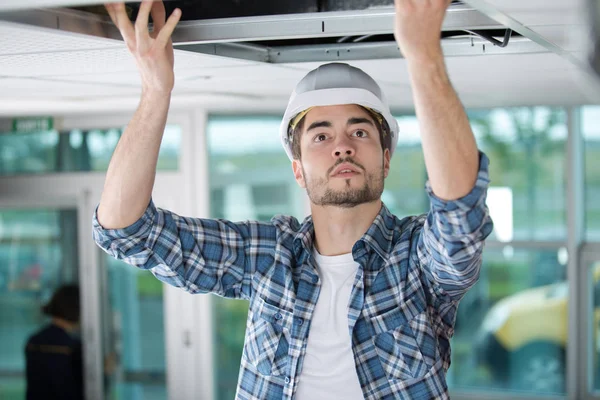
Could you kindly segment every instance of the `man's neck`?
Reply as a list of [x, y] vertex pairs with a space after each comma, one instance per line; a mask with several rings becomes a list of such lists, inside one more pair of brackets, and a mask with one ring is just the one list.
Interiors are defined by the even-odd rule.
[[315, 245], [318, 252], [322, 255], [331, 256], [350, 253], [354, 245], [367, 231], [380, 211], [382, 204], [380, 200], [373, 201], [375, 202], [366, 203], [350, 208], [345, 208], [329, 206], [321, 206], [311, 205], [311, 210], [315, 233]]

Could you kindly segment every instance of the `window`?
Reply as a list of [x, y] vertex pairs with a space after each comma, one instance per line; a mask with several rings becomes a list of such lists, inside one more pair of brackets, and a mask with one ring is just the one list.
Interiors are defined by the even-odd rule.
[[600, 199], [600, 164], [598, 161], [600, 158], [600, 106], [582, 107], [582, 112], [581, 125], [584, 142], [585, 160], [585, 199], [586, 209], [585, 214], [586, 236], [587, 240], [592, 241], [600, 241], [600, 202], [597, 200]]
[[[492, 191], [488, 194], [488, 204], [498, 202], [503, 210], [495, 209], [497, 228], [490, 239], [503, 241], [518, 240], [566, 240], [566, 216], [565, 173], [567, 128], [565, 110], [543, 107], [528, 108], [500, 109], [468, 113], [480, 147], [491, 158], [490, 173]], [[512, 204], [512, 213], [508, 208], [507, 204]]]
[[596, 392], [596, 396], [600, 390], [600, 348], [600, 261], [596, 261], [588, 265], [588, 282], [590, 286], [591, 298], [588, 307], [588, 312], [590, 316], [591, 339], [592, 350], [590, 353], [591, 362], [589, 365], [591, 368], [591, 373], [590, 375], [592, 392]]
[[449, 371], [448, 382], [452, 389], [462, 391], [475, 389], [486, 390], [493, 389], [511, 392], [527, 392], [531, 394], [565, 394], [566, 371], [568, 288], [566, 277], [567, 252], [565, 248], [550, 250], [528, 249], [506, 246], [484, 251], [482, 269], [479, 282], [465, 295], [458, 309], [455, 333], [452, 343], [452, 366]]
[[[490, 190], [488, 194], [488, 204], [494, 214], [496, 225], [490, 240], [508, 241], [517, 240], [548, 240], [553, 241], [566, 239], [566, 216], [565, 173], [567, 129], [565, 112], [561, 109], [539, 107], [533, 108], [499, 109], [469, 112], [469, 116], [479, 147], [490, 159]], [[421, 145], [417, 118], [413, 116], [397, 117], [400, 128], [399, 141], [391, 161], [390, 173], [385, 183], [385, 190], [382, 196], [384, 202], [393, 213], [400, 217], [425, 213], [429, 208], [429, 200], [424, 189], [427, 176]], [[496, 202], [502, 207], [492, 207]]]
[[[289, 159], [280, 144], [279, 131], [280, 117], [243, 117], [213, 116], [208, 120], [207, 135], [209, 153], [211, 217], [236, 221], [245, 220], [255, 220], [268, 221], [276, 214], [292, 215], [302, 221], [304, 215], [304, 201], [305, 195], [294, 180]], [[228, 400], [234, 398], [244, 340], [248, 303], [244, 301], [234, 301], [212, 296], [215, 333], [215, 382], [217, 399]]]
[[413, 116], [402, 116], [396, 118], [399, 124], [399, 138], [398, 143], [390, 162], [390, 170], [385, 182], [385, 189], [382, 195], [382, 200], [392, 213], [400, 218], [411, 215], [419, 215], [427, 212], [429, 208], [429, 200], [425, 191], [425, 184], [427, 177], [417, 118]]
[[167, 398], [166, 378], [164, 313], [163, 308], [163, 284], [153, 276], [150, 271], [138, 269], [102, 253], [107, 265], [107, 297], [103, 303], [106, 307], [104, 311], [105, 319], [103, 324], [106, 344], [105, 354], [115, 354], [117, 363], [114, 371], [104, 371], [108, 376], [112, 375], [111, 384], [107, 389], [107, 400], [136, 400], [149, 399], [158, 400]]
[[[63, 172], [106, 171], [110, 159], [124, 128], [81, 130], [75, 129], [68, 131], [51, 130], [27, 133], [0, 132], [0, 175], [15, 175]], [[176, 125], [167, 125], [160, 150], [157, 169], [166, 171], [178, 169], [181, 138], [181, 128]]]
[[[452, 364], [448, 376], [448, 383], [453, 391], [494, 390], [507, 392], [552, 393], [565, 393], [565, 362], [567, 319], [567, 289], [566, 272], [567, 254], [565, 248], [544, 249], [513, 247], [514, 242], [559, 241], [566, 240], [565, 170], [567, 129], [565, 112], [561, 109], [535, 107], [509, 109], [475, 110], [468, 113], [479, 147], [490, 159], [490, 189], [488, 193], [488, 204], [495, 224], [494, 231], [488, 241], [507, 244], [485, 250], [480, 280], [466, 295], [459, 305], [455, 333], [452, 343]], [[386, 180], [383, 201], [397, 217], [426, 213], [430, 208], [429, 200], [424, 189], [427, 173], [422, 152], [418, 121], [415, 116], [397, 116], [400, 128], [399, 142], [391, 162], [390, 174]]]

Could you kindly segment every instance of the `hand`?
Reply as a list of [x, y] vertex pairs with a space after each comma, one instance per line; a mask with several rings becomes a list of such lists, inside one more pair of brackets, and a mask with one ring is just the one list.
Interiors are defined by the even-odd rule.
[[[119, 30], [129, 50], [135, 58], [141, 76], [143, 93], [150, 93], [162, 95], [170, 95], [174, 85], [174, 56], [171, 35], [181, 16], [181, 11], [176, 8], [165, 23], [166, 11], [162, 1], [154, 2], [150, 0], [144, 0], [140, 7], [135, 26], [130, 21], [125, 11], [124, 3], [105, 4], [106, 9], [112, 20]], [[152, 34], [148, 30], [148, 23], [150, 12], [153, 18], [154, 28]]]
[[442, 56], [441, 43], [441, 31], [446, 11], [452, 1], [448, 0], [395, 0], [395, 7], [396, 11], [394, 35], [400, 49], [403, 55], [406, 59], [429, 59]]

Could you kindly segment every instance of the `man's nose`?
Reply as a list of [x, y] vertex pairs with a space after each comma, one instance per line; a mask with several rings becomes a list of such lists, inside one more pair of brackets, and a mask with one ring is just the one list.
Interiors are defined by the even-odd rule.
[[354, 148], [347, 138], [346, 138], [339, 140], [334, 148], [333, 152], [333, 156], [337, 158], [341, 157], [354, 156], [355, 154], [355, 150]]

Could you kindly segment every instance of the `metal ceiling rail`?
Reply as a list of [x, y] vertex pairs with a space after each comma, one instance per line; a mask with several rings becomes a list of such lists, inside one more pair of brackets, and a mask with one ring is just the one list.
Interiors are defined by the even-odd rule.
[[[376, 34], [389, 34], [393, 32], [394, 10], [392, 6], [366, 10], [330, 12], [231, 18], [191, 21], [181, 21], [173, 33], [174, 44], [195, 44], [258, 41], [305, 38], [346, 36]], [[0, 12], [0, 21], [6, 21], [113, 39], [121, 39], [120, 34], [108, 18], [85, 12], [67, 9], [30, 9], [6, 12]], [[443, 27], [443, 31], [489, 29], [503, 29], [502, 25], [471, 7], [459, 4], [450, 6]]]
[[573, 54], [549, 41], [539, 34], [528, 28], [505, 13], [500, 11], [494, 6], [489, 4], [488, 0], [463, 0], [468, 4], [482, 13], [506, 27], [509, 28], [523, 36], [526, 37], [551, 51], [570, 61], [578, 66], [582, 66], [582, 62], [576, 57]]
[[[396, 43], [391, 41], [388, 42], [352, 43], [322, 44], [294, 46], [266, 47], [241, 43], [215, 43], [209, 44], [175, 45], [179, 49], [206, 54], [270, 63], [324, 62], [375, 59], [388, 59], [401, 58], [402, 56]], [[442, 41], [442, 47], [445, 55], [449, 57], [491, 55], [499, 54], [548, 53], [547, 49], [528, 39], [519, 37], [511, 40], [510, 45], [505, 48], [498, 47], [480, 39], [458, 38], [446, 39]]]
[[[299, 38], [354, 36], [372, 34], [389, 34], [393, 32], [393, 27], [395, 11], [393, 7], [383, 7], [375, 9], [314, 13], [308, 13], [254, 17], [246, 17], [193, 21], [184, 21], [179, 24], [173, 35], [173, 42], [183, 44], [193, 44], [217, 42], [233, 42], [290, 39]], [[449, 8], [443, 26], [444, 31], [471, 29], [503, 29], [502, 25], [472, 8], [464, 5], [454, 5]]]

